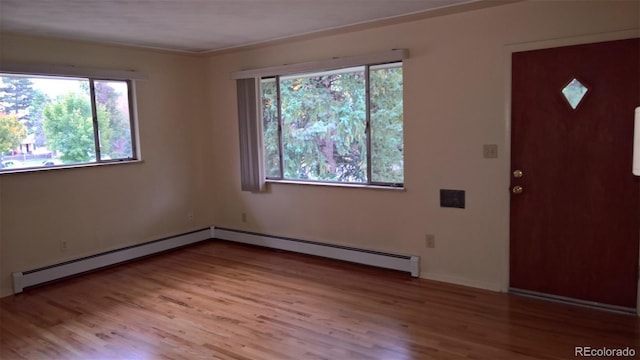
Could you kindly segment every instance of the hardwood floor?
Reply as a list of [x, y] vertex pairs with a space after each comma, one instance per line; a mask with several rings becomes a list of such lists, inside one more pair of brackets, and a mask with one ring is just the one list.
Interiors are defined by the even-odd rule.
[[275, 251], [220, 241], [211, 241], [180, 250], [34, 289], [0, 300], [0, 359], [380, 359], [575, 359], [575, 346], [616, 349], [632, 348], [638, 357], [640, 350], [640, 320], [635, 317], [412, 278], [407, 274], [291, 253]]

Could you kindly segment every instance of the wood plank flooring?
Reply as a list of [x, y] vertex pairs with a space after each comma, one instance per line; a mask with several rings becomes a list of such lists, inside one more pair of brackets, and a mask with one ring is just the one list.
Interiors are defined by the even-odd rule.
[[407, 274], [308, 256], [218, 241], [212, 241], [38, 288], [0, 300], [0, 359], [241, 359], [575, 359], [575, 347], [634, 349], [637, 358], [640, 349], [640, 320], [635, 317], [412, 278]]

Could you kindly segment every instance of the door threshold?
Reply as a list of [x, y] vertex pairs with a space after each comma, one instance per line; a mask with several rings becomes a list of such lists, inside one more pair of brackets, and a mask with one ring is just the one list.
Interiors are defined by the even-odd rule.
[[511, 294], [534, 298], [561, 303], [601, 310], [637, 316], [636, 308], [632, 308], [583, 300], [567, 297], [543, 293], [510, 287], [508, 292]]

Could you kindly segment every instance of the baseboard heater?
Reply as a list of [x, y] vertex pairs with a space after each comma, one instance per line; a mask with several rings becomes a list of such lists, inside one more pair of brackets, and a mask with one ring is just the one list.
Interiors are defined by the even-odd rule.
[[247, 244], [323, 257], [378, 267], [408, 272], [414, 277], [419, 277], [419, 256], [403, 255], [356, 248], [339, 245], [322, 243], [311, 241], [278, 236], [268, 235], [251, 232], [216, 227], [212, 229], [213, 238]]
[[61, 263], [27, 271], [12, 273], [13, 279], [13, 287], [14, 293], [21, 293], [26, 288], [77, 275], [143, 257], [178, 248], [211, 239], [212, 231], [210, 227], [203, 229], [179, 235], [156, 240], [119, 249], [81, 258]]

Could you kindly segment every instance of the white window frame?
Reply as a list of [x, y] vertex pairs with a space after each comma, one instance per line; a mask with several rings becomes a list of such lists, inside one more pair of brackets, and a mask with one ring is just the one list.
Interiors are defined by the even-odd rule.
[[[369, 64], [353, 67], [328, 70], [291, 75], [263, 78], [260, 80], [273, 79], [276, 83], [278, 114], [278, 136], [280, 168], [280, 174], [276, 177], [266, 177], [266, 181], [283, 181], [313, 183], [322, 183], [356, 185], [362, 185], [386, 187], [395, 187], [400, 188], [404, 187], [404, 182], [384, 182], [372, 180], [372, 173], [373, 169], [372, 162], [371, 111], [370, 82], [370, 69], [375, 70], [389, 68], [403, 68], [402, 62], [392, 62], [394, 63], [376, 64]], [[284, 158], [283, 160], [284, 145], [282, 132], [283, 126], [283, 117], [281, 113], [281, 95], [280, 90], [281, 88], [280, 81], [299, 78], [314, 77], [359, 71], [358, 70], [363, 68], [364, 77], [365, 97], [365, 136], [366, 158], [366, 175], [367, 181], [363, 182], [357, 182], [298, 179], [284, 177]]]
[[[0, 68], [0, 75], [21, 76], [32, 78], [42, 77], [51, 78], [85, 80], [89, 82], [90, 90], [90, 97], [94, 134], [94, 143], [96, 150], [95, 161], [82, 163], [16, 168], [6, 168], [0, 169], [0, 175], [9, 174], [50, 170], [87, 167], [117, 164], [141, 162], [141, 156], [136, 93], [136, 81], [147, 79], [146, 75], [140, 72], [132, 70], [119, 70], [88, 68], [72, 66], [13, 63], [1, 63]], [[94, 86], [94, 81], [113, 81], [126, 82], [128, 91], [129, 121], [131, 136], [132, 157], [123, 159], [101, 159], [98, 131]]]
[[[262, 154], [262, 143], [255, 147], [260, 154], [261, 161], [253, 161], [256, 157], [255, 151], [251, 153], [246, 153], [247, 146], [242, 146], [243, 142], [259, 136], [242, 133], [244, 128], [248, 128], [242, 122], [251, 121], [259, 123], [256, 127], [262, 137], [262, 117], [261, 113], [262, 107], [258, 105], [258, 101], [251, 102], [246, 99], [241, 99], [239, 94], [238, 109], [239, 115], [247, 113], [247, 109], [241, 108], [246, 104], [257, 107], [250, 112], [259, 114], [256, 119], [239, 118], [241, 147], [240, 151], [241, 173], [241, 186], [242, 190], [257, 192], [263, 191], [265, 182], [297, 183], [352, 187], [367, 187], [404, 189], [404, 183], [380, 183], [371, 181], [371, 158], [369, 117], [369, 67], [395, 63], [401, 63], [410, 56], [407, 49], [395, 49], [389, 51], [373, 54], [340, 58], [334, 58], [327, 60], [277, 66], [265, 68], [238, 71], [231, 74], [231, 78], [236, 80], [249, 79], [254, 79], [254, 84], [259, 87], [262, 78], [276, 78], [276, 83], [279, 87], [279, 77], [284, 76], [327, 71], [334, 71], [345, 68], [361, 66], [366, 66], [367, 120], [367, 177], [368, 181], [360, 183], [299, 180], [278, 178], [279, 179], [265, 178], [264, 173], [264, 154]], [[247, 169], [253, 174], [263, 174], [258, 181], [254, 180], [250, 183], [245, 183]], [[282, 154], [280, 154], [281, 168], [282, 174]], [[282, 150], [282, 142], [279, 138], [280, 147]], [[257, 95], [261, 97], [261, 91], [258, 91]], [[279, 113], [278, 117], [281, 122], [282, 117]], [[281, 111], [279, 104], [277, 112]], [[240, 81], [237, 85], [240, 89]], [[404, 64], [400, 65], [404, 68]]]

